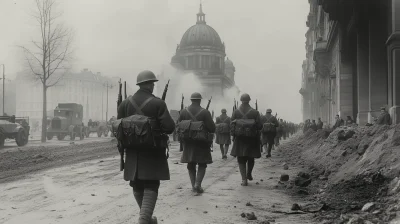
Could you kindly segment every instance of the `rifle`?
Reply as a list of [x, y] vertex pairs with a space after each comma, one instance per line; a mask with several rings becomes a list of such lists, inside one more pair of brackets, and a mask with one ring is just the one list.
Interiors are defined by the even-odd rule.
[[209, 107], [212, 99], [212, 95], [208, 101], [208, 103], [206, 109], [209, 110]]
[[[123, 149], [121, 144], [119, 141], [117, 146], [118, 148], [119, 153], [120, 151], [120, 171], [123, 171], [124, 169], [124, 149]], [[122, 85], [121, 80], [120, 78], [119, 85], [119, 90], [117, 104], [117, 111], [118, 113], [118, 108], [122, 102]]]
[[184, 100], [184, 96], [182, 93], [181, 106], [181, 112], [184, 108], [184, 102], [183, 104]]
[[124, 81], [124, 88], [125, 96], [124, 94], [125, 98], [126, 99], [127, 99], [127, 95], [126, 86], [126, 81]]
[[257, 111], [258, 111], [258, 105], [257, 100], [256, 98], [255, 106]]
[[168, 88], [170, 80], [169, 79], [164, 89], [163, 95], [162, 96], [162, 100], [165, 101], [167, 92], [168, 90]]

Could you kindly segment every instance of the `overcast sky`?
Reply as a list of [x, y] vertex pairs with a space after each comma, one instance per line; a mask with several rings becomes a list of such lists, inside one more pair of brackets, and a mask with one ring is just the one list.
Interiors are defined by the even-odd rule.
[[[302, 62], [305, 57], [305, 33], [307, 29], [305, 24], [309, 8], [307, 0], [203, 0], [203, 10], [206, 15], [206, 22], [216, 30], [225, 43], [227, 56], [232, 60], [236, 68], [236, 83], [242, 92], [248, 92], [253, 99], [257, 98], [261, 109], [270, 108], [285, 119], [299, 122], [301, 118], [301, 97], [299, 93], [301, 82]], [[94, 72], [100, 72], [109, 76], [121, 76], [134, 86], [137, 73], [147, 68], [159, 74], [162, 66], [168, 64], [175, 51], [176, 47], [185, 31], [196, 22], [196, 14], [199, 9], [199, 0], [60, 0], [59, 9], [64, 11], [62, 20], [75, 30], [75, 57], [73, 70], [77, 71], [87, 68]], [[6, 74], [13, 75], [24, 68], [19, 51], [14, 45], [26, 45], [38, 32], [35, 22], [28, 16], [33, 9], [33, 0], [0, 0], [0, 63], [6, 64]]]

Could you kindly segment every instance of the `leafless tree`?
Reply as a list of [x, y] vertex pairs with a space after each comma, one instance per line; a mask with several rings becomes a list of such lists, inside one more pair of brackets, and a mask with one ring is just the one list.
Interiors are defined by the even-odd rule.
[[36, 3], [35, 12], [32, 16], [37, 23], [40, 33], [39, 38], [32, 40], [30, 46], [18, 46], [23, 50], [25, 59], [33, 76], [41, 82], [43, 90], [43, 106], [42, 129], [42, 134], [41, 138], [42, 142], [46, 142], [47, 118], [47, 90], [58, 83], [63, 76], [70, 68], [69, 66], [72, 54], [72, 49], [73, 31], [65, 26], [60, 20], [61, 14], [56, 12], [56, 0], [35, 0]]

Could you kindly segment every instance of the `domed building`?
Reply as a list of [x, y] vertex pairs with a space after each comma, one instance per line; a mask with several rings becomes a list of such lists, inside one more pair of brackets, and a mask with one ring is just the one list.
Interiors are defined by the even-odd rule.
[[200, 9], [197, 15], [197, 20], [196, 24], [192, 26], [184, 33], [180, 42], [177, 46], [175, 55], [171, 58], [171, 65], [180, 71], [181, 75], [185, 75], [191, 73], [197, 77], [202, 87], [201, 92], [204, 98], [208, 98], [212, 96], [215, 99], [224, 98], [225, 90], [234, 88], [237, 96], [240, 93], [235, 85], [235, 68], [232, 61], [227, 58], [226, 61], [225, 45], [216, 30], [214, 29], [206, 23], [205, 15], [200, 4]]

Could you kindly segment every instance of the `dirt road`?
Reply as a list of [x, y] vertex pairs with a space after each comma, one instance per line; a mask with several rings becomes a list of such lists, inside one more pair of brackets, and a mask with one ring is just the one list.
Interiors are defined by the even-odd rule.
[[[122, 178], [122, 174], [119, 170], [119, 159], [117, 155], [106, 158], [90, 160], [34, 173], [19, 180], [0, 184], [0, 223], [8, 224], [31, 223], [49, 224], [58, 223], [72, 223], [76, 224], [91, 223], [136, 223], [138, 216], [138, 208], [132, 194], [132, 189]], [[215, 148], [213, 154], [214, 163], [208, 166], [207, 172], [203, 184], [205, 191], [201, 196], [195, 196], [191, 191], [186, 165], [179, 163], [180, 154], [177, 145], [173, 143], [171, 150], [169, 162], [172, 180], [162, 182], [158, 201], [155, 212], [160, 223], [182, 224], [213, 223], [258, 223], [267, 220], [277, 223], [311, 223], [311, 215], [286, 215], [279, 212], [289, 212], [293, 203], [303, 203], [302, 199], [290, 197], [282, 190], [276, 189], [281, 173], [286, 173], [293, 177], [298, 171], [293, 166], [287, 170], [283, 170], [280, 159], [274, 151], [272, 160], [264, 158], [257, 160], [253, 175], [254, 179], [247, 188], [240, 186], [240, 177], [236, 160], [231, 157], [227, 160], [221, 160], [219, 150]], [[243, 212], [254, 212], [258, 219], [257, 221], [249, 221], [239, 215]], [[252, 206], [245, 206], [249, 201]]]

